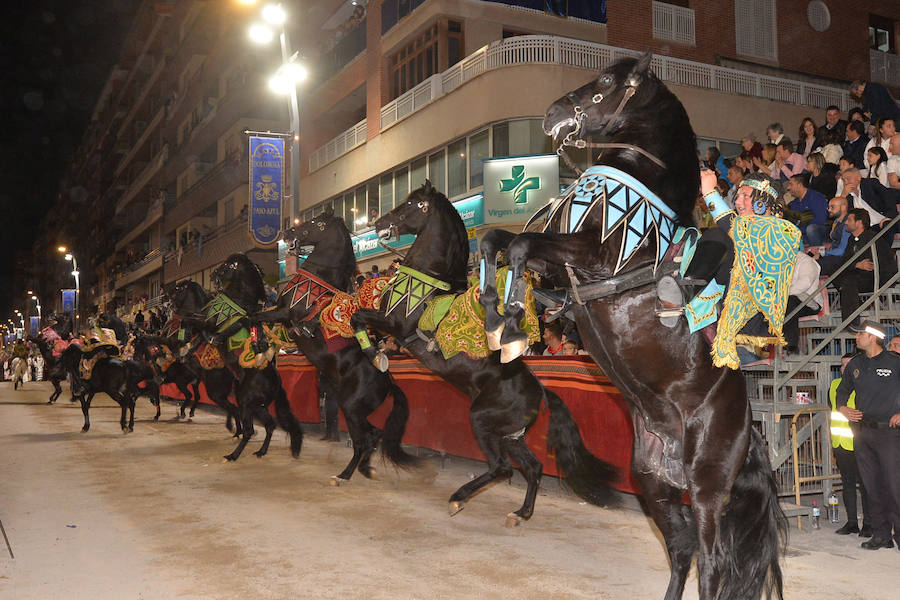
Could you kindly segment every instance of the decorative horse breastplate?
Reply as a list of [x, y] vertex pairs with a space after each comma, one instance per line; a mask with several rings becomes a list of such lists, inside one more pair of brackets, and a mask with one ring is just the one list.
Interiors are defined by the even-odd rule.
[[330, 303], [332, 298], [339, 290], [309, 272], [299, 268], [295, 275], [283, 290], [282, 295], [290, 295], [290, 302], [289, 307], [292, 309], [300, 303], [304, 309], [311, 310], [305, 320], [310, 320], [314, 317], [326, 306]]
[[548, 230], [549, 225], [557, 216], [560, 224], [558, 233], [575, 233], [582, 230], [588, 215], [595, 209], [602, 210], [601, 244], [621, 228], [623, 234], [614, 274], [618, 273], [629, 261], [641, 245], [648, 239], [656, 239], [657, 253], [654, 266], [654, 271], [672, 244], [677, 228], [675, 212], [642, 183], [627, 173], [609, 166], [595, 166], [588, 169], [553, 207], [544, 230]]
[[[381, 304], [386, 307], [385, 312], [388, 315], [399, 306], [406, 304], [405, 316], [408, 316], [421, 306], [438, 290], [447, 291], [451, 289], [450, 284], [427, 275], [416, 270], [405, 266], [400, 266], [397, 273], [384, 290]], [[385, 305], [385, 296], [388, 300]]]

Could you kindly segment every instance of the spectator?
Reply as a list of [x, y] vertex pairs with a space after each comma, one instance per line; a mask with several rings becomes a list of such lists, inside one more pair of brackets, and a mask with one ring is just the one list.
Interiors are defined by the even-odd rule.
[[869, 166], [866, 173], [866, 178], [870, 178], [879, 181], [883, 186], [888, 187], [889, 183], [887, 175], [887, 155], [884, 149], [878, 146], [874, 147], [870, 147], [867, 153], [867, 162]]
[[878, 229], [898, 214], [897, 204], [900, 200], [900, 191], [884, 187], [877, 181], [869, 178], [863, 179], [858, 169], [850, 168], [842, 172], [843, 188], [843, 194], [848, 200], [848, 206], [852, 208], [863, 208], [868, 212], [873, 228]]
[[769, 125], [766, 130], [767, 138], [771, 144], [776, 144], [780, 143], [784, 136], [784, 132], [783, 127], [778, 121]]
[[[897, 466], [897, 458], [900, 454], [900, 400], [896, 391], [900, 388], [900, 356], [884, 350], [882, 345], [887, 333], [880, 323], [866, 321], [856, 335], [857, 348], [861, 351], [848, 363], [836, 392], [835, 406], [850, 422], [859, 472], [868, 493], [868, 511], [873, 532], [872, 538], [861, 545], [864, 549], [874, 550], [893, 547], [891, 533], [896, 507], [900, 506], [900, 470]], [[854, 391], [856, 408], [849, 408], [849, 396]], [[900, 543], [900, 523], [895, 523], [897, 529], [894, 534]]]
[[742, 170], [745, 176], [757, 170], [756, 164], [754, 166], [753, 159], [748, 151], [742, 151], [734, 160], [734, 164]]
[[717, 190], [723, 198], [727, 195], [730, 187], [729, 181], [725, 178], [717, 178], [716, 190]]
[[376, 278], [380, 276], [379, 267], [377, 264], [373, 264], [371, 268], [369, 275], [369, 278]]
[[844, 156], [849, 156], [852, 160], [854, 168], [864, 168], [864, 164], [865, 148], [868, 143], [869, 138], [865, 133], [864, 125], [858, 121], [853, 121], [847, 126], [846, 135], [847, 138], [843, 145], [843, 152]]
[[735, 197], [740, 183], [744, 178], [744, 171], [739, 166], [735, 165], [728, 169], [728, 179], [731, 186], [724, 198], [729, 207], [733, 209]]
[[818, 246], [824, 243], [829, 232], [829, 228], [827, 224], [828, 212], [827, 206], [828, 202], [824, 196], [818, 192], [809, 188], [809, 173], [801, 173], [792, 176], [788, 182], [787, 187], [795, 198], [788, 206], [793, 213], [785, 216], [797, 224], [803, 235], [804, 242], [811, 246]]
[[[853, 446], [853, 435], [846, 417], [836, 408], [836, 393], [847, 365], [856, 353], [847, 353], [841, 359], [840, 376], [830, 383], [829, 396], [832, 410], [831, 417], [831, 434], [834, 458], [840, 472], [847, 522], [834, 533], [840, 535], [848, 535], [852, 533], [858, 533], [860, 537], [872, 537], [872, 532], [868, 507], [868, 499], [866, 489], [860, 478]], [[859, 526], [857, 504], [857, 482], [862, 499], [863, 517], [863, 527], [861, 532]], [[855, 393], [850, 393], [847, 403], [848, 408], [856, 409]]]
[[826, 162], [824, 156], [821, 152], [813, 152], [807, 159], [806, 167], [810, 174], [809, 188], [817, 191], [822, 194], [825, 198], [832, 198], [836, 196], [838, 170], [836, 165]]
[[[890, 152], [890, 140], [893, 135], [897, 133], [894, 120], [890, 118], [883, 118], [879, 120], [874, 135], [867, 144], [866, 151], [867, 152], [874, 147], [881, 147], [887, 156]], [[865, 167], [870, 166], [868, 157], [866, 155], [865, 160]]]
[[559, 320], [545, 323], [544, 330], [542, 336], [543, 341], [546, 347], [542, 355], [559, 355], [562, 351], [562, 345], [565, 340], [565, 337], [562, 332], [562, 326]]
[[841, 145], [844, 139], [838, 139], [838, 133], [833, 130], [827, 130], [821, 138], [822, 144], [821, 151], [827, 163], [838, 165], [843, 155], [843, 149]]
[[826, 108], [825, 119], [826, 122], [819, 128], [818, 138], [826, 145], [825, 136], [828, 132], [833, 132], [836, 134], [834, 139], [839, 143], [844, 140], [847, 121], [841, 119], [841, 112], [838, 106], [832, 105]]
[[843, 263], [843, 257], [851, 234], [846, 230], [845, 223], [848, 212], [847, 198], [841, 197], [836, 197], [829, 200], [828, 207], [829, 218], [834, 219], [830, 230], [829, 238], [823, 245], [823, 251], [816, 249], [812, 254], [819, 264], [822, 276], [831, 276]]
[[[841, 273], [832, 283], [839, 290], [842, 321], [846, 319], [860, 307], [859, 292], [873, 292], [875, 282], [874, 263], [870, 255], [864, 254], [865, 258], [857, 258], [855, 264]], [[875, 232], [870, 228], [869, 214], [863, 208], [851, 209], [846, 219], [846, 228], [851, 236], [841, 264], [850, 260], [852, 256], [875, 237]], [[874, 246], [878, 258], [879, 274], [879, 284], [885, 282], [897, 272], [897, 266], [889, 241], [885, 235]], [[857, 316], [851, 325], [856, 327], [860, 320]]]
[[786, 319], [783, 325], [783, 333], [787, 344], [784, 351], [789, 354], [796, 354], [799, 350], [799, 318], [815, 315], [822, 309], [818, 297], [813, 295], [819, 287], [820, 266], [811, 256], [801, 252], [796, 256], [785, 315], [789, 314], [798, 307], [802, 306], [799, 312], [789, 319]]
[[818, 129], [814, 121], [809, 117], [805, 117], [802, 121], [799, 128], [797, 145], [796, 149], [804, 158], [808, 158], [811, 153], [822, 145], [817, 135]]
[[762, 158], [758, 159], [754, 158], [754, 164], [758, 170], [763, 171], [766, 175], [771, 176], [775, 163], [776, 144], [771, 143], [767, 143], [763, 148]]
[[145, 318], [141, 310], [139, 308], [134, 315], [133, 323], [136, 330], [143, 330], [144, 328]]
[[877, 123], [879, 119], [883, 118], [900, 119], [900, 109], [888, 90], [881, 84], [859, 80], [855, 80], [850, 87], [850, 94], [859, 100], [868, 112], [870, 117], [870, 122]]
[[752, 165], [752, 163], [754, 158], [762, 158], [763, 147], [757, 140], [755, 134], [750, 133], [742, 139], [741, 144], [743, 149], [747, 154]]
[[900, 335], [895, 335], [890, 341], [887, 347], [889, 351], [900, 354]]
[[781, 181], [785, 181], [789, 180], [791, 176], [799, 174], [804, 171], [806, 164], [806, 160], [799, 154], [794, 151], [794, 146], [792, 142], [789, 138], [784, 138], [776, 145], [775, 156], [775, 167], [772, 171], [772, 177]]
[[890, 152], [886, 168], [886, 171], [890, 188], [895, 189], [900, 189], [900, 133], [893, 135], [890, 140], [889, 152]]
[[714, 170], [719, 178], [727, 177], [727, 167], [723, 158], [718, 148], [712, 146], [707, 148], [706, 153], [706, 158], [705, 162], [707, 167]]

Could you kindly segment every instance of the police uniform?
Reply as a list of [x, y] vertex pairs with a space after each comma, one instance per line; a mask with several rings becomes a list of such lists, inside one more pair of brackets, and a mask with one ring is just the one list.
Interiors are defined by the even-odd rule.
[[[829, 398], [832, 408], [830, 429], [834, 456], [841, 476], [842, 491], [847, 518], [847, 523], [835, 532], [842, 535], [859, 532], [856, 488], [858, 483], [862, 500], [864, 533], [861, 537], [870, 537], [871, 526], [869, 513], [867, 492], [864, 484], [859, 476], [856, 456], [853, 444], [853, 434], [847, 418], [836, 409], [836, 391], [843, 378], [838, 377], [831, 382], [829, 390]], [[856, 408], [855, 399], [855, 391], [849, 397], [847, 404], [850, 408]]]
[[894, 414], [900, 413], [900, 355], [884, 350], [872, 358], [863, 353], [856, 355], [847, 365], [836, 393], [836, 408], [847, 406], [850, 393], [856, 391], [856, 408], [864, 414], [860, 422], [851, 422], [858, 468], [868, 493], [869, 512], [873, 533], [873, 539], [863, 545], [870, 548], [890, 547], [892, 523], [897, 525], [896, 538], [900, 544], [900, 428], [889, 427], [889, 421]]

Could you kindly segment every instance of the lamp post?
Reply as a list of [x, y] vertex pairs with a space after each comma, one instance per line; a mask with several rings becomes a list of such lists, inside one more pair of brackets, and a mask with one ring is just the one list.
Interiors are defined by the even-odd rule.
[[[288, 215], [292, 224], [299, 209], [299, 160], [300, 156], [299, 141], [300, 120], [297, 84], [307, 77], [306, 69], [297, 62], [297, 53], [292, 54], [290, 42], [285, 26], [287, 15], [280, 4], [269, 4], [262, 9], [262, 16], [267, 23], [281, 28], [279, 36], [282, 58], [282, 64], [269, 82], [269, 86], [275, 93], [290, 94], [289, 105], [291, 137], [291, 200]], [[257, 43], [265, 44], [271, 41], [274, 33], [264, 24], [253, 24], [249, 31], [250, 39]], [[256, 0], [242, 0], [246, 4], [252, 4]]]
[[40, 301], [37, 295], [32, 294], [31, 299], [35, 301], [38, 314], [38, 328], [40, 331], [41, 321], [42, 321], [41, 306]]
[[72, 253], [68, 252], [66, 246], [59, 246], [58, 251], [65, 254], [64, 259], [73, 263], [73, 271], [71, 272], [75, 280], [75, 296], [74, 309], [73, 330], [77, 335], [78, 329], [79, 307], [80, 285], [79, 277], [80, 273], [77, 266], [77, 261], [75, 257]]

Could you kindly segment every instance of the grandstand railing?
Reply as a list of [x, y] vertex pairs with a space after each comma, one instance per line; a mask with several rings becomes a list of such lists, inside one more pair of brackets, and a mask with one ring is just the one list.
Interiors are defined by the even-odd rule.
[[[638, 56], [641, 52], [591, 42], [555, 36], [534, 35], [513, 37], [493, 42], [483, 47], [442, 73], [434, 75], [381, 108], [381, 127], [382, 131], [420, 110], [436, 99], [490, 70], [525, 64], [554, 64], [596, 71], [620, 58]], [[657, 55], [652, 58], [652, 70], [664, 81], [675, 84], [702, 88], [823, 109], [830, 105], [836, 105], [846, 112], [849, 107], [849, 95], [846, 90], [682, 59]], [[365, 142], [366, 121], [362, 121], [313, 152], [309, 160], [309, 171], [314, 171]]]

